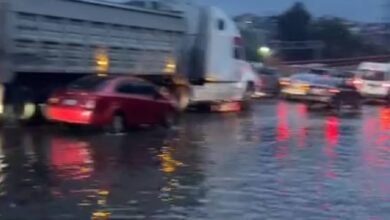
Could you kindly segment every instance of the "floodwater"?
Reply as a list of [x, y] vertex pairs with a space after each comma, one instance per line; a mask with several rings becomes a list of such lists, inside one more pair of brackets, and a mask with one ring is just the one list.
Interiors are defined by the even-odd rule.
[[256, 220], [260, 219], [371, 220], [390, 220], [390, 109], [379, 106], [365, 106], [361, 114], [336, 116], [323, 112], [308, 112], [303, 104], [268, 100], [257, 103], [250, 114], [190, 114], [185, 116], [177, 129], [168, 131], [156, 128], [137, 130], [123, 136], [113, 136], [81, 131], [71, 132], [52, 126], [21, 129], [5, 129], [0, 132], [0, 219], [58, 220], [65, 219], [169, 219], [209, 219], [224, 220], [235, 219]]

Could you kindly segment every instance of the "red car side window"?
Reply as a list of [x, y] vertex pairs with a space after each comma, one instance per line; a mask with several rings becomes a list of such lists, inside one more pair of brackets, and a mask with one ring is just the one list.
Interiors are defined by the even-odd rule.
[[123, 83], [118, 85], [116, 89], [116, 92], [127, 94], [139, 95], [153, 97], [158, 93], [156, 89], [152, 86], [144, 83], [134, 82], [130, 82], [132, 83]]

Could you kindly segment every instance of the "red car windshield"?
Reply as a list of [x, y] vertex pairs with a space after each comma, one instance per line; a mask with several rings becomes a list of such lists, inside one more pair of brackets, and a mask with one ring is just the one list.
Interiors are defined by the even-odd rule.
[[74, 90], [91, 91], [96, 91], [103, 87], [107, 81], [108, 83], [108, 81], [113, 78], [110, 77], [105, 77], [93, 76], [89, 76], [80, 79], [72, 83], [68, 86], [68, 89]]

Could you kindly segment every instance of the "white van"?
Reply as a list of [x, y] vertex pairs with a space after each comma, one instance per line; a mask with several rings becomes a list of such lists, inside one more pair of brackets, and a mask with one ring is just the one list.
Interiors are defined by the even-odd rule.
[[358, 66], [356, 78], [355, 83], [359, 91], [364, 98], [375, 99], [385, 99], [390, 98], [390, 64], [386, 63], [363, 62]]

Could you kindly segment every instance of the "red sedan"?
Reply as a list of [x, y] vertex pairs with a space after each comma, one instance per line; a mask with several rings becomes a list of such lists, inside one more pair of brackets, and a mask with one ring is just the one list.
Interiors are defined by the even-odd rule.
[[127, 126], [131, 126], [143, 124], [160, 124], [169, 125], [173, 122], [176, 111], [176, 103], [168, 94], [162, 93], [152, 84], [142, 79], [132, 77], [118, 76], [108, 76], [104, 77], [96, 76], [89, 76], [80, 79], [70, 85], [63, 91], [57, 92], [48, 99], [47, 116], [49, 120], [71, 124], [90, 125], [102, 127], [107, 127], [113, 132], [122, 132]]

